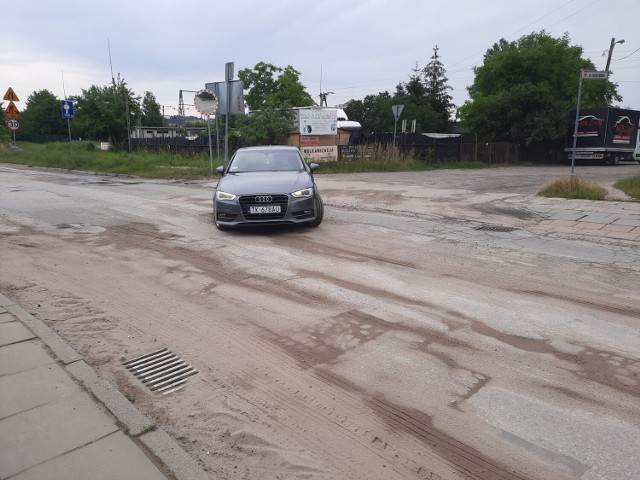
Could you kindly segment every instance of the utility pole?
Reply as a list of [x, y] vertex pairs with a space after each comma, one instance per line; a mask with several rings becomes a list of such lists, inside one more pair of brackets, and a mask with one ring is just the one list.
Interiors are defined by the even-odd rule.
[[623, 39], [616, 41], [614, 37], [611, 40], [610, 47], [608, 51], [608, 56], [606, 64], [605, 71], [607, 73], [607, 77], [608, 79], [610, 73], [609, 69], [611, 61], [612, 53], [615, 45], [619, 43], [621, 44], [625, 43], [625, 40]]

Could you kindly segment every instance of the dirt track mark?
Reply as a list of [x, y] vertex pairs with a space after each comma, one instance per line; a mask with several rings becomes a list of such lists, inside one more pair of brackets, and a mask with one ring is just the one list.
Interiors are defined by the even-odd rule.
[[[434, 426], [432, 419], [429, 415], [390, 402], [380, 395], [372, 396], [351, 381], [324, 368], [318, 368], [316, 373], [326, 381], [337, 385], [345, 391], [358, 396], [395, 432], [408, 434], [424, 445], [425, 449], [422, 453], [427, 456], [407, 457], [409, 452], [397, 450], [392, 439], [383, 432], [376, 433], [355, 428], [355, 431], [371, 442], [371, 446], [379, 451], [396, 464], [408, 468], [419, 478], [437, 479], [442, 478], [429, 465], [427, 452], [434, 452], [457, 472], [469, 479], [480, 480], [524, 480], [532, 478], [514, 468], [488, 458], [477, 450], [457, 440]], [[344, 424], [349, 419], [344, 418]]]
[[621, 307], [593, 302], [589, 300], [581, 299], [560, 294], [552, 292], [548, 292], [537, 290], [508, 289], [506, 290], [519, 294], [530, 295], [543, 298], [551, 298], [565, 302], [573, 303], [587, 307], [591, 309], [608, 313], [613, 313], [631, 317], [635, 319], [640, 319], [640, 309], [635, 309], [631, 307]]
[[640, 395], [640, 359], [625, 356], [617, 352], [599, 350], [592, 347], [574, 342], [572, 344], [583, 348], [581, 353], [570, 353], [564, 352], [552, 346], [550, 339], [536, 339], [503, 333], [481, 322], [473, 320], [470, 327], [477, 333], [493, 338], [517, 349], [533, 353], [550, 354], [561, 360], [567, 361], [576, 366], [578, 370], [570, 369], [564, 369], [577, 377], [606, 385], [617, 390], [634, 395]]
[[288, 237], [285, 245], [290, 248], [295, 248], [304, 251], [310, 251], [319, 255], [326, 255], [361, 263], [369, 262], [372, 260], [385, 264], [389, 264], [411, 268], [416, 268], [415, 264], [409, 262], [382, 256], [369, 254], [361, 250], [354, 249], [350, 250], [345, 248], [334, 245], [328, 246], [310, 239], [306, 237], [302, 238]]

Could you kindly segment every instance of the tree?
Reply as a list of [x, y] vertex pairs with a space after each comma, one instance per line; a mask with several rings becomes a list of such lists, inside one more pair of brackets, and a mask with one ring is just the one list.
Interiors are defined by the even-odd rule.
[[[571, 46], [567, 33], [561, 38], [554, 38], [544, 31], [522, 37], [512, 43], [502, 39], [486, 52], [483, 65], [474, 68], [475, 76], [474, 83], [468, 88], [470, 99], [459, 110], [464, 129], [477, 134], [481, 141], [508, 141], [525, 145], [558, 143], [565, 137], [569, 111], [575, 108], [577, 101], [579, 69], [596, 70], [593, 62], [582, 58], [583, 50], [581, 46]], [[615, 84], [603, 80], [583, 83], [582, 107], [601, 107], [609, 105], [612, 100], [621, 100]]]
[[263, 109], [253, 112], [247, 116], [238, 116], [235, 120], [235, 124], [239, 130], [243, 143], [250, 145], [270, 145], [283, 143], [291, 132], [293, 124], [294, 114], [292, 110], [288, 108], [278, 108], [274, 105], [270, 104], [265, 104]]
[[7, 142], [9, 142], [11, 137], [9, 129], [5, 125], [7, 118], [6, 114], [5, 109], [6, 108], [2, 102], [0, 102], [0, 144]]
[[286, 139], [293, 129], [293, 107], [302, 107], [315, 105], [313, 100], [300, 81], [300, 73], [290, 66], [283, 68], [264, 62], [260, 62], [252, 69], [242, 69], [237, 73], [247, 92], [245, 96], [245, 101], [252, 112], [250, 116], [237, 118], [235, 124], [238, 128], [243, 142], [247, 144], [271, 144], [280, 143]]
[[286, 108], [312, 106], [315, 102], [300, 81], [300, 73], [290, 66], [283, 68], [264, 62], [260, 62], [252, 69], [242, 69], [237, 73], [246, 91], [245, 100], [250, 110], [254, 111], [266, 108]]
[[429, 62], [422, 72], [425, 86], [425, 94], [428, 103], [431, 109], [437, 116], [434, 123], [436, 127], [436, 131], [444, 132], [449, 131], [451, 122], [450, 117], [452, 112], [455, 107], [452, 102], [452, 96], [447, 92], [453, 88], [448, 85], [448, 80], [446, 76], [446, 71], [440, 59], [438, 46], [436, 45], [433, 50], [433, 54]]
[[26, 109], [21, 113], [22, 133], [31, 134], [54, 135], [67, 135], [68, 129], [66, 120], [62, 118], [61, 105], [60, 100], [56, 98], [54, 94], [47, 90], [36, 91], [29, 95], [26, 101]]
[[394, 118], [392, 112], [392, 106], [396, 97], [392, 97], [386, 90], [375, 95], [368, 95], [362, 100], [352, 100], [346, 103], [344, 109], [350, 119], [360, 122], [364, 132], [392, 132], [394, 127]]
[[451, 128], [451, 116], [454, 106], [451, 102], [452, 98], [448, 92], [451, 88], [448, 84], [445, 69], [438, 54], [438, 47], [435, 46], [430, 60], [426, 67], [420, 69], [417, 62], [407, 82], [398, 85], [395, 98], [396, 102], [404, 105], [403, 114], [404, 119], [416, 120], [418, 127], [421, 131], [442, 132], [449, 132]]
[[164, 118], [161, 111], [161, 107], [157, 101], [153, 93], [146, 91], [142, 100], [141, 108], [142, 122], [142, 126], [155, 126], [159, 127], [164, 126]]
[[118, 74], [118, 78], [113, 80], [112, 84], [102, 87], [93, 85], [87, 90], [83, 90], [80, 96], [73, 98], [76, 102], [75, 111], [75, 126], [78, 131], [78, 135], [85, 138], [95, 140], [111, 141], [115, 145], [122, 145], [128, 139], [128, 123], [139, 116], [140, 108], [138, 101], [123, 79]]
[[452, 97], [447, 92], [452, 88], [448, 85], [444, 67], [438, 54], [438, 47], [436, 46], [432, 57], [427, 66], [421, 69], [417, 63], [410, 76], [408, 82], [401, 82], [397, 85], [395, 94], [391, 96], [387, 91], [374, 95], [369, 95], [363, 100], [351, 100], [345, 105], [345, 109], [350, 119], [361, 122], [364, 131], [391, 132], [394, 128], [394, 119], [391, 108], [395, 103], [404, 105], [402, 117], [410, 121], [415, 120], [419, 131], [449, 132], [451, 128], [451, 114], [454, 107], [451, 101]]

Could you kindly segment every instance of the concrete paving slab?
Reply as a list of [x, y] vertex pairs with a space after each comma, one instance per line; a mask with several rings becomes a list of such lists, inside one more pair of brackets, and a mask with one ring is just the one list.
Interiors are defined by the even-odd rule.
[[100, 410], [95, 403], [85, 392], [81, 393], [23, 412], [0, 421], [0, 478], [6, 478], [53, 458], [76, 449], [118, 431], [112, 418]]
[[[81, 355], [72, 348], [56, 333], [43, 322], [30, 314], [20, 306], [15, 304], [4, 304], [8, 311], [15, 316], [37, 335], [53, 352], [58, 359], [65, 364], [68, 364], [82, 359]], [[2, 299], [7, 297], [0, 297]]]
[[43, 343], [37, 339], [0, 347], [0, 376], [15, 373], [37, 367], [43, 365], [54, 363], [53, 359], [48, 353]]
[[608, 224], [614, 221], [619, 217], [614, 214], [610, 214], [602, 213], [604, 214], [594, 213], [589, 213], [584, 217], [579, 220], [582, 222], [586, 222], [599, 223]]
[[5, 323], [16, 320], [15, 319], [15, 318], [5, 310], [6, 311], [0, 312], [0, 323]]
[[123, 424], [129, 434], [136, 436], [140, 434], [153, 423], [143, 414], [120, 392], [114, 388], [106, 381], [98, 377], [94, 370], [83, 361], [70, 364], [66, 369], [75, 379], [79, 381]]
[[640, 217], [637, 218], [621, 217], [612, 222], [612, 224], [619, 225], [625, 225], [629, 226], [640, 227]]
[[556, 210], [549, 213], [549, 219], [555, 220], [559, 220], [576, 221], [584, 217], [585, 213], [580, 211], [570, 210]]
[[40, 480], [44, 478], [48, 480], [85, 480], [89, 478], [93, 480], [165, 480], [165, 476], [157, 468], [126, 435], [121, 432], [115, 433], [67, 454], [52, 459], [20, 473], [10, 480]]
[[21, 322], [15, 321], [0, 324], [0, 347], [35, 338], [35, 335], [24, 326]]
[[619, 232], [628, 233], [632, 231], [636, 227], [624, 225], [610, 224], [608, 224], [603, 226], [602, 230], [604, 230], [610, 232]]
[[60, 399], [74, 395], [82, 391], [79, 386], [73, 381], [62, 367], [54, 363], [52, 363], [17, 373], [0, 377], [0, 419], [50, 403]]
[[208, 475], [198, 464], [192, 457], [190, 457], [162, 428], [139, 437], [139, 438], [149, 449], [155, 453], [162, 462], [170, 468], [171, 472], [179, 479], [200, 480], [211, 480]]

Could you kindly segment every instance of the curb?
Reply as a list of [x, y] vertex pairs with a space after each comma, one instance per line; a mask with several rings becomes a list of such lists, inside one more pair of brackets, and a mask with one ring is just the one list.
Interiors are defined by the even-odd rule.
[[178, 480], [210, 480], [209, 476], [187, 452], [161, 428], [148, 431], [153, 422], [128, 401], [125, 396], [110, 384], [98, 376], [93, 368], [88, 365], [81, 356], [56, 333], [43, 322], [30, 314], [19, 305], [0, 293], [0, 305], [13, 315], [46, 344], [56, 359], [61, 362], [68, 374], [79, 383], [100, 403], [115, 417], [124, 433], [137, 443], [141, 443], [156, 462]]

